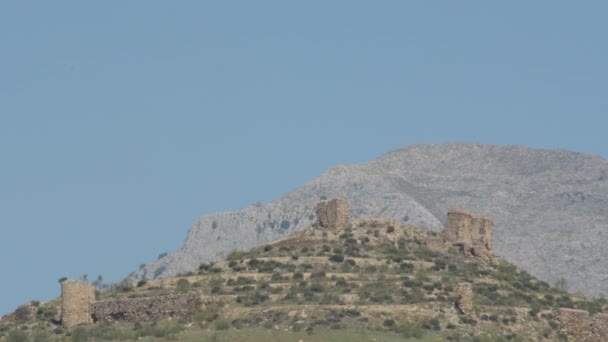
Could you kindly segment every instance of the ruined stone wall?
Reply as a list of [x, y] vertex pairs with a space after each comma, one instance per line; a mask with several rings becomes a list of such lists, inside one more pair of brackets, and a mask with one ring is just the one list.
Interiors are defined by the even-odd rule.
[[319, 226], [324, 228], [333, 229], [340, 227], [348, 226], [350, 224], [349, 211], [349, 206], [347, 201], [340, 199], [331, 199], [333, 200], [319, 202], [316, 207], [316, 213]]
[[457, 289], [458, 300], [456, 306], [461, 313], [468, 316], [474, 314], [473, 299], [473, 291], [471, 283], [460, 283]]
[[569, 340], [585, 342], [597, 342], [608, 341], [608, 314], [604, 314], [600, 313], [590, 316], [588, 312], [583, 310], [578, 310], [572, 309], [562, 308], [557, 311], [556, 318], [560, 331], [568, 336]]
[[474, 217], [471, 232], [472, 246], [483, 246], [490, 250], [492, 249], [492, 222], [490, 218], [484, 217]]
[[92, 307], [92, 318], [94, 322], [105, 321], [127, 321], [131, 322], [159, 320], [177, 317], [183, 318], [189, 321], [193, 320], [195, 315], [200, 311], [203, 303], [199, 292], [191, 292], [186, 294], [169, 295], [163, 296], [99, 301], [94, 303]]
[[89, 282], [72, 280], [66, 280], [61, 283], [62, 290], [61, 295], [61, 319], [63, 324], [69, 327], [92, 322], [91, 315], [91, 306], [95, 299], [95, 286]]
[[604, 313], [597, 313], [592, 316], [592, 330], [597, 338], [601, 341], [608, 341], [608, 314]]
[[482, 256], [489, 255], [488, 251], [492, 250], [493, 242], [493, 224], [490, 218], [482, 216], [477, 216], [462, 210], [450, 210], [447, 215], [446, 238], [453, 243], [460, 246], [464, 250], [474, 255]]

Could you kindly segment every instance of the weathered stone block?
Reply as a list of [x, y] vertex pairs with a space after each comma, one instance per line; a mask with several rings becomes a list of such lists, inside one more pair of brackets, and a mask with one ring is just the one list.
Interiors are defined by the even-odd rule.
[[556, 315], [556, 319], [560, 331], [568, 336], [569, 340], [585, 342], [597, 342], [608, 341], [608, 314], [599, 313], [592, 316], [591, 317], [587, 311], [563, 308], [560, 308]]

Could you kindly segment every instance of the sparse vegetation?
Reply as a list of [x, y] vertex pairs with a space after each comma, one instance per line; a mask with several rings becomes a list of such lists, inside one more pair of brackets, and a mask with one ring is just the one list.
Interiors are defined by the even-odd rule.
[[[208, 296], [217, 296], [219, 303], [207, 306], [195, 318], [194, 325], [187, 329], [186, 322], [174, 321], [127, 323], [104, 323], [64, 330], [58, 323], [58, 302], [38, 303], [35, 315], [25, 322], [0, 321], [0, 341], [54, 341], [125, 340], [143, 338], [215, 341], [239, 341], [240, 332], [247, 331], [253, 336], [266, 336], [271, 332], [277, 336], [302, 336], [305, 341], [340, 341], [350, 338], [356, 341], [352, 329], [370, 336], [381, 336], [386, 341], [431, 337], [450, 341], [523, 340], [541, 338], [558, 341], [557, 327], [551, 310], [562, 307], [584, 309], [592, 314], [605, 311], [608, 305], [606, 300], [590, 300], [569, 294], [562, 289], [551, 286], [505, 262], [494, 264], [481, 262], [452, 250], [441, 252], [428, 247], [426, 241], [431, 235], [408, 226], [362, 222], [352, 228], [331, 232], [311, 229], [274, 244], [270, 244], [245, 252], [236, 251], [229, 254], [226, 261], [200, 264], [197, 273], [187, 273], [174, 279], [140, 281], [135, 285], [125, 281], [100, 292], [101, 298], [118, 298], [177, 293], [197, 290]], [[470, 317], [461, 315], [448, 322], [446, 318], [457, 298], [456, 289], [461, 282], [473, 282], [474, 303], [479, 312]], [[503, 336], [485, 334], [494, 331], [504, 332]], [[356, 310], [342, 304], [357, 303]]]

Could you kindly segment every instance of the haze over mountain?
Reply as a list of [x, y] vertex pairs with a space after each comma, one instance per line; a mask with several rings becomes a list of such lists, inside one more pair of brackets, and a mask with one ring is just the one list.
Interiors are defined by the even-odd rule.
[[367, 163], [336, 166], [307, 184], [267, 204], [256, 204], [235, 212], [223, 212], [205, 216], [193, 225], [180, 249], [145, 266], [131, 275], [137, 279], [165, 277], [193, 270], [202, 262], [221, 259], [234, 250], [242, 250], [277, 239], [308, 226], [315, 221], [313, 206], [322, 198], [340, 197], [349, 200], [353, 217], [379, 216], [397, 219], [435, 231], [442, 230], [447, 208], [462, 208], [491, 216], [495, 223], [494, 236], [495, 248], [500, 255], [546, 281], [554, 284], [563, 277], [569, 289], [597, 296], [608, 294], [608, 266], [603, 261], [608, 255], [605, 246], [608, 239], [608, 160], [594, 155], [562, 150], [534, 149], [522, 146], [502, 146], [465, 143], [415, 145], [388, 153]]

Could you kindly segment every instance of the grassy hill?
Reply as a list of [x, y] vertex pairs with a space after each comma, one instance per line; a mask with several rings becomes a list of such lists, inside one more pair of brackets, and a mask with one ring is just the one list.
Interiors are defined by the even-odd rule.
[[[350, 227], [329, 230], [313, 226], [282, 240], [245, 252], [233, 252], [222, 262], [201, 264], [198, 271], [172, 278], [144, 281], [134, 284], [124, 282], [98, 293], [98, 299], [146, 297], [198, 290], [207, 299], [206, 304], [193, 323], [179, 320], [157, 322], [115, 323], [101, 323], [67, 329], [59, 325], [59, 300], [29, 305], [32, 315], [20, 315], [19, 310], [0, 321], [0, 341], [103, 341], [145, 338], [151, 340], [224, 341], [401, 341], [409, 339], [423, 341], [557, 341], [566, 337], [559, 335], [553, 315], [555, 309], [562, 307], [584, 309], [592, 313], [608, 311], [607, 302], [603, 300], [592, 301], [580, 295], [573, 295], [554, 287], [499, 259], [491, 261], [462, 254], [443, 240], [442, 235], [388, 220], [371, 219], [354, 222]], [[465, 316], [455, 305], [458, 300], [457, 287], [462, 283], [472, 283], [474, 312]]]

